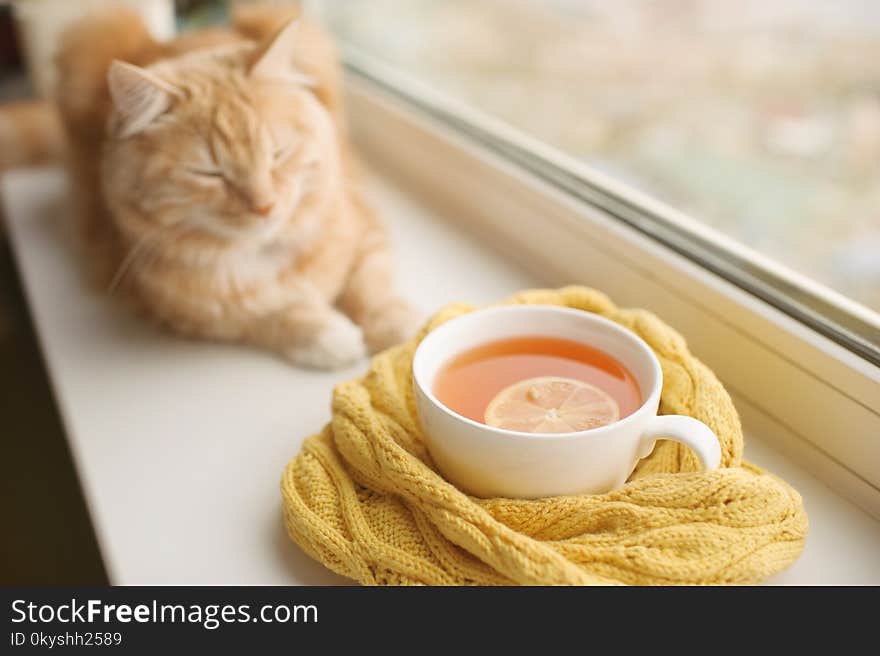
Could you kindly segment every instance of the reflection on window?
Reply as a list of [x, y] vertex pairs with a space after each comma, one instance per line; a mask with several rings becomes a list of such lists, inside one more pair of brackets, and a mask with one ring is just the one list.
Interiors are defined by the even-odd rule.
[[325, 19], [347, 41], [450, 94], [496, 116], [695, 217], [726, 234], [878, 311], [880, 306], [880, 3], [870, 0], [616, 0], [353, 0], [323, 4]]

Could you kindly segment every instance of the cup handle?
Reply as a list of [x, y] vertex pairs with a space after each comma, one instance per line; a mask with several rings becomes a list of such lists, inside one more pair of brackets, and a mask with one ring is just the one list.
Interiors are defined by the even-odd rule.
[[720, 466], [721, 452], [719, 440], [712, 430], [703, 423], [691, 417], [678, 415], [659, 415], [651, 419], [643, 434], [640, 452], [640, 457], [646, 457], [653, 449], [656, 439], [672, 439], [680, 442], [691, 448], [697, 455], [706, 471], [716, 470]]

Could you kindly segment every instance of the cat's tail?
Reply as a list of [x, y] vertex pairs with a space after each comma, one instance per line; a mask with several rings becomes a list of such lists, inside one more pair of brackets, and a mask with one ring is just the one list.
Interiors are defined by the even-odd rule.
[[264, 43], [292, 19], [299, 19], [299, 25], [295, 55], [295, 63], [301, 71], [314, 78], [316, 85], [313, 91], [332, 116], [340, 132], [345, 133], [345, 122], [342, 113], [340, 70], [336, 49], [332, 39], [327, 32], [316, 23], [310, 21], [302, 16], [302, 11], [298, 3], [286, 3], [282, 5], [274, 5], [259, 3], [248, 3], [235, 6], [232, 15], [232, 26], [240, 34], [249, 39]]
[[300, 17], [302, 13], [299, 3], [290, 3], [283, 5], [272, 5], [257, 3], [248, 3], [235, 6], [232, 13], [232, 23], [235, 29], [245, 36], [258, 42], [269, 38], [280, 29], [289, 21]]
[[20, 101], [0, 105], [0, 172], [11, 168], [42, 165], [56, 162], [60, 160], [63, 149], [64, 138], [58, 113], [51, 103], [44, 101]]

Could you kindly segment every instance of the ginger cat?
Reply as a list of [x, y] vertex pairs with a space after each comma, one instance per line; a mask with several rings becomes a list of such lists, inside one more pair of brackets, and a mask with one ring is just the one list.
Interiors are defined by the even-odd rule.
[[262, 7], [238, 14], [230, 30], [207, 30], [163, 44], [152, 41], [137, 15], [122, 10], [89, 18], [68, 30], [60, 46], [58, 108], [66, 134], [76, 213], [102, 282], [127, 294], [143, 312], [178, 333], [195, 337], [246, 343], [273, 350], [299, 365], [317, 368], [341, 367], [408, 337], [416, 327], [415, 311], [394, 292], [391, 258], [385, 231], [358, 191], [340, 115], [337, 67], [329, 41], [319, 29], [302, 21], [289, 21], [289, 11]]

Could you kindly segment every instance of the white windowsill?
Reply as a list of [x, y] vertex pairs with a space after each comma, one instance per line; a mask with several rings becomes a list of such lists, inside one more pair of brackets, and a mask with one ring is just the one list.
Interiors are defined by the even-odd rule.
[[[111, 581], [117, 584], [326, 584], [346, 582], [306, 557], [284, 534], [280, 512], [279, 479], [285, 463], [296, 454], [303, 437], [318, 430], [328, 418], [332, 385], [365, 369], [363, 363], [347, 372], [315, 373], [295, 369], [276, 359], [251, 349], [186, 341], [159, 333], [130, 316], [111, 300], [85, 288], [64, 224], [63, 178], [56, 170], [7, 173], [0, 188], [19, 267], [75, 462]], [[537, 283], [525, 272], [383, 180], [373, 180], [374, 197], [392, 229], [397, 247], [401, 290], [427, 312], [451, 301], [490, 302]], [[747, 456], [793, 484], [805, 498], [811, 528], [805, 552], [795, 565], [769, 582], [784, 584], [880, 584], [880, 523], [837, 494], [754, 435], [747, 435]]]

